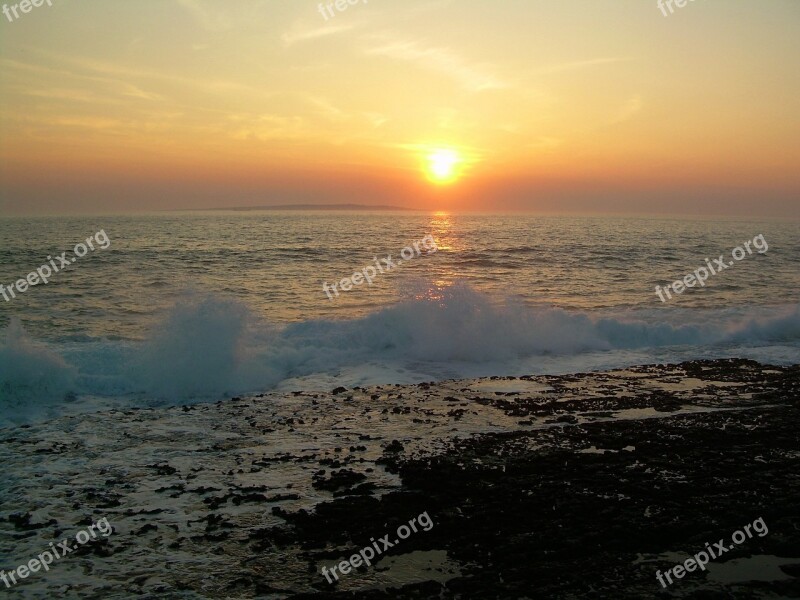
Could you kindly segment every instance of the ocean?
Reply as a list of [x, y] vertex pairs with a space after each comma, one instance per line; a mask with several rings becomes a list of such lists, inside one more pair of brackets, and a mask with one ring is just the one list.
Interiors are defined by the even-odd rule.
[[[103, 230], [110, 242], [104, 250], [98, 244], [48, 280], [6, 300], [0, 297], [0, 427], [113, 407], [148, 407], [214, 401], [232, 396], [276, 390], [329, 390], [338, 386], [408, 383], [494, 375], [560, 374], [702, 358], [741, 357], [778, 365], [800, 363], [800, 227], [797, 222], [659, 218], [561, 217], [393, 212], [292, 211], [219, 211], [122, 216], [0, 218], [0, 285], [9, 286], [66, 251], [71, 258], [76, 244]], [[664, 302], [654, 292], [722, 256], [729, 267]], [[329, 298], [323, 288], [390, 256], [399, 266]], [[438, 250], [400, 259], [401, 249], [431, 234]], [[734, 262], [731, 252], [760, 235], [768, 247], [760, 252], [753, 247]]]

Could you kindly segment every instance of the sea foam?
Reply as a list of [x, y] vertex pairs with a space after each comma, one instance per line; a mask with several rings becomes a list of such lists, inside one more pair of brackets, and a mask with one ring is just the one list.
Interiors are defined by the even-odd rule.
[[208, 294], [189, 294], [166, 313], [144, 342], [102, 340], [39, 343], [31, 339], [17, 319], [12, 320], [0, 337], [0, 409], [4, 424], [22, 422], [41, 414], [57, 414], [59, 404], [72, 395], [102, 397], [122, 405], [176, 404], [270, 390], [286, 381], [319, 376], [324, 382], [360, 369], [362, 382], [365, 365], [371, 365], [386, 384], [408, 379], [400, 374], [412, 367], [418, 377], [466, 376], [482, 365], [501, 375], [543, 364], [576, 364], [575, 358], [603, 353], [604, 363], [625, 366], [632, 350], [639, 359], [664, 355], [663, 348], [681, 349], [674, 356], [688, 358], [726, 355], [726, 347], [738, 349], [730, 355], [741, 355], [742, 346], [785, 345], [789, 362], [797, 362], [800, 355], [800, 305], [747, 311], [645, 310], [598, 314], [527, 305], [515, 298], [500, 302], [465, 285], [459, 285], [416, 296], [362, 318], [347, 320], [315, 320], [277, 326], [264, 320], [239, 301]]

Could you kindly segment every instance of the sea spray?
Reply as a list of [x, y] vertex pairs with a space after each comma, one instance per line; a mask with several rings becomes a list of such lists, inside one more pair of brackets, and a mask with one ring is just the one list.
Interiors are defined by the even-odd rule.
[[638, 363], [727, 355], [726, 348], [766, 347], [785, 348], [787, 358], [800, 341], [800, 307], [674, 311], [647, 310], [586, 313], [543, 306], [527, 306], [514, 298], [501, 302], [462, 284], [416, 295], [364, 317], [347, 320], [317, 320], [275, 325], [236, 300], [212, 294], [188, 293], [165, 312], [144, 341], [93, 339], [35, 343], [14, 319], [0, 336], [0, 407], [3, 415], [20, 421], [36, 413], [37, 407], [58, 405], [68, 394], [106, 398], [122, 407], [178, 404], [271, 390], [286, 382], [322, 390], [333, 381], [347, 385], [461, 377], [483, 372], [494, 374], [517, 374], [581, 370], [585, 365], [622, 366]]

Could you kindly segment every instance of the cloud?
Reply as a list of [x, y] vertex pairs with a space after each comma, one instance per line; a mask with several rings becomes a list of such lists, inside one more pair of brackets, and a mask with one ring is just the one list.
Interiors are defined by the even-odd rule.
[[564, 144], [565, 140], [561, 138], [549, 136], [539, 136], [536, 140], [527, 146], [529, 148], [547, 152], [554, 150]]
[[178, 5], [189, 13], [202, 28], [210, 32], [221, 32], [245, 28], [262, 22], [265, 14], [269, 14], [271, 7], [266, 0], [248, 0], [248, 2], [223, 2], [203, 0], [174, 0]]
[[288, 46], [301, 42], [327, 37], [353, 30], [361, 24], [351, 20], [350, 21], [325, 25], [318, 27], [309, 27], [300, 23], [296, 23], [290, 30], [281, 36], [281, 40]]
[[220, 11], [211, 11], [203, 4], [197, 0], [176, 0], [177, 4], [188, 11], [204, 29], [211, 31], [222, 31], [231, 29], [233, 24], [229, 17]]
[[537, 73], [542, 74], [548, 74], [580, 69], [600, 65], [631, 61], [631, 58], [612, 58], [598, 58], [564, 63], [543, 68], [538, 70]]
[[[212, 94], [247, 94], [253, 97], [270, 98], [275, 93], [253, 85], [239, 83], [234, 81], [184, 77], [174, 73], [154, 71], [96, 59], [76, 56], [64, 56], [41, 51], [36, 52], [54, 63], [68, 67], [52, 68], [0, 58], [0, 63], [15, 69], [50, 74], [54, 77], [108, 83], [119, 85], [124, 95], [152, 100], [162, 98], [157, 94], [142, 89], [154, 83], [167, 83], [171, 86], [177, 84]], [[131, 81], [138, 81], [140, 85], [134, 85]]]
[[632, 97], [623, 104], [615, 118], [612, 121], [612, 123], [620, 123], [628, 120], [633, 117], [636, 113], [640, 112], [643, 106], [643, 101], [641, 95], [637, 94]]
[[384, 56], [393, 59], [417, 63], [422, 67], [442, 73], [452, 78], [465, 88], [474, 92], [506, 88], [510, 86], [488, 72], [488, 67], [484, 64], [470, 64], [449, 49], [434, 47], [425, 47], [415, 41], [390, 41], [384, 44], [365, 49], [365, 54], [375, 56]]
[[312, 96], [307, 96], [305, 99], [320, 115], [331, 120], [339, 121], [347, 117], [345, 113], [325, 98]]

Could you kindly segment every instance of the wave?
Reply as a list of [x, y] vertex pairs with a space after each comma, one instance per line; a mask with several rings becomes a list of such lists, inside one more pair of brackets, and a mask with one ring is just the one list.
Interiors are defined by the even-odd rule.
[[586, 353], [684, 346], [698, 347], [800, 342], [800, 304], [777, 309], [755, 308], [746, 313], [727, 310], [708, 311], [659, 308], [602, 315], [569, 311], [552, 307], [530, 306], [514, 298], [499, 302], [462, 284], [429, 291], [362, 318], [350, 320], [314, 320], [280, 326], [266, 322], [241, 302], [213, 295], [187, 294], [168, 312], [143, 342], [74, 339], [48, 343], [33, 341], [16, 318], [11, 321], [0, 340], [0, 408], [6, 420], [17, 421], [75, 395], [136, 398], [141, 403], [157, 401], [172, 404], [273, 389], [285, 380], [317, 374], [332, 375], [365, 364], [420, 364], [446, 366], [453, 363], [500, 364], [531, 357], [573, 356]]
[[24, 421], [29, 415], [37, 414], [40, 405], [60, 401], [74, 388], [77, 370], [54, 351], [32, 341], [17, 318], [12, 318], [5, 331], [4, 339], [0, 344], [0, 406], [3, 416], [7, 417], [11, 414]]

